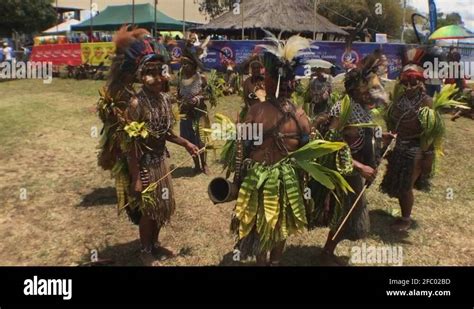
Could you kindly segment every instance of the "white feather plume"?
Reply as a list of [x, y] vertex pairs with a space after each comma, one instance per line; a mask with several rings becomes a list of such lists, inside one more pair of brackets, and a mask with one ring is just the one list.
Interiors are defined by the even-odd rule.
[[346, 74], [347, 73], [343, 73], [336, 75], [333, 79], [333, 83], [340, 83], [344, 82]]
[[285, 60], [289, 62], [293, 61], [297, 56], [301, 55], [301, 52], [306, 49], [310, 50], [310, 42], [308, 39], [304, 38], [299, 35], [295, 35], [289, 38], [286, 43], [280, 40], [272, 33], [264, 29], [262, 29], [266, 35], [265, 40], [270, 41], [271, 44], [263, 44], [258, 46], [266, 51], [273, 54], [281, 60]]
[[301, 51], [306, 49], [310, 49], [310, 42], [309, 40], [298, 35], [293, 35], [295, 36], [290, 37], [286, 43], [284, 49], [284, 58], [289, 61], [291, 62], [292, 60], [298, 56]]

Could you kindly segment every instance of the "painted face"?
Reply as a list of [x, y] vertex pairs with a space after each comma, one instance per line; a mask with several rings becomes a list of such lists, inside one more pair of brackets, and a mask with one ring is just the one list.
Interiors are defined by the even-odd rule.
[[380, 106], [387, 105], [389, 102], [389, 95], [385, 90], [378, 75], [374, 73], [370, 73], [366, 87], [362, 90], [364, 91], [365, 101], [371, 105]]
[[423, 82], [418, 79], [414, 76], [408, 76], [408, 77], [402, 80], [401, 82], [402, 84], [405, 88], [405, 92], [408, 97], [412, 97], [419, 93], [419, 91], [422, 91], [424, 87]]
[[166, 83], [167, 79], [162, 73], [163, 71], [160, 63], [150, 63], [143, 69], [142, 78], [142, 82], [144, 86], [151, 90], [156, 91], [162, 91], [163, 89], [164, 83]]

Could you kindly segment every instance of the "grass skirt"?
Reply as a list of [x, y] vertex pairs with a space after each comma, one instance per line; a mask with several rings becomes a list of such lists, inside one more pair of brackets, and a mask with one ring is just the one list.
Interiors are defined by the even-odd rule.
[[[311, 228], [320, 227], [329, 227], [332, 232], [336, 232], [344, 218], [347, 214], [363, 188], [364, 184], [363, 178], [358, 174], [344, 177], [356, 193], [351, 193], [339, 198], [340, 204], [332, 195], [329, 202], [329, 206], [326, 210], [323, 201], [319, 196], [315, 200], [319, 202], [314, 205], [314, 211], [310, 213], [308, 220]], [[346, 222], [338, 237], [339, 240], [347, 239], [353, 241], [367, 237], [370, 229], [370, 221], [366, 198], [364, 194], [359, 201], [358, 204]], [[324, 196], [329, 192], [318, 183], [311, 181], [310, 186], [312, 192], [322, 192]]]
[[[175, 209], [175, 203], [172, 182], [172, 176], [169, 175], [158, 183], [155, 183], [169, 172], [169, 165], [165, 156], [164, 155], [160, 158], [146, 159], [141, 161], [140, 168], [140, 174], [145, 191], [152, 188], [154, 183], [157, 187], [151, 190], [147, 193], [143, 194], [141, 199], [136, 199], [131, 203], [127, 213], [133, 223], [138, 224], [141, 216], [144, 215], [149, 217], [153, 220], [157, 222], [159, 226], [162, 226], [169, 222], [171, 217], [174, 213]], [[144, 199], [145, 194], [148, 198]]]
[[[388, 154], [387, 159], [388, 161], [387, 170], [379, 189], [393, 198], [399, 198], [400, 195], [411, 190], [412, 180], [415, 164], [415, 160], [422, 152], [419, 140], [408, 140], [410, 141], [399, 140], [392, 152]], [[415, 188], [419, 190], [429, 191], [430, 187], [429, 180], [420, 178], [415, 183]]]

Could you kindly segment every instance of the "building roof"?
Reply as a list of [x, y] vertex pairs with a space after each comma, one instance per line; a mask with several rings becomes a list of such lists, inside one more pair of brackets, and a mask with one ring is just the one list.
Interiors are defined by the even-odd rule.
[[[116, 30], [125, 24], [132, 24], [132, 5], [120, 5], [118, 6], [109, 6], [99, 14], [93, 17], [92, 20], [93, 29], [96, 30], [111, 31]], [[154, 27], [154, 6], [148, 3], [146, 4], [139, 4], [135, 5], [135, 20], [134, 18], [135, 25], [149, 29]], [[183, 22], [170, 17], [157, 9], [157, 28], [160, 30], [181, 30], [183, 26]], [[89, 31], [91, 24], [91, 20], [89, 19], [79, 24], [71, 27], [73, 31]], [[195, 26], [197, 25], [193, 23], [186, 23], [186, 27]]]
[[[262, 28], [274, 31], [285, 31], [293, 33], [308, 33], [312, 32], [342, 35], [347, 35], [349, 34], [331, 22], [326, 18], [316, 13], [313, 6], [306, 0], [294, 0], [290, 1], [270, 0], [246, 0], [242, 2], [241, 9], [244, 15], [244, 29], [258, 29]], [[242, 29], [242, 16], [234, 14], [232, 10], [211, 21], [207, 24], [197, 27], [196, 30], [222, 31], [237, 30]]]

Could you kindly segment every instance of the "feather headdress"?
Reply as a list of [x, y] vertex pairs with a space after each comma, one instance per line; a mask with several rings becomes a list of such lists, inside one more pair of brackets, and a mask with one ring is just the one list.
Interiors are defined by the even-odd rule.
[[264, 63], [266, 70], [266, 74], [273, 78], [277, 79], [278, 83], [275, 96], [277, 99], [279, 95], [281, 82], [286, 82], [294, 80], [295, 76], [295, 69], [301, 63], [298, 57], [310, 52], [310, 42], [309, 40], [298, 35], [295, 35], [291, 37], [285, 42], [281, 40], [269, 31], [262, 29], [266, 35], [265, 40], [269, 42], [269, 44], [262, 44], [257, 46], [262, 49], [264, 56]]
[[205, 70], [202, 60], [208, 55], [207, 50], [208, 46], [210, 43], [210, 36], [206, 37], [206, 39], [202, 42], [200, 42], [198, 36], [193, 33], [187, 35], [186, 45], [183, 54], [183, 59], [190, 61], [196, 65], [201, 71]]
[[123, 61], [120, 67], [121, 71], [135, 74], [142, 59], [147, 55], [153, 54], [153, 50], [150, 44], [145, 40], [145, 36], [151, 34], [146, 29], [140, 28], [131, 28], [127, 25], [123, 25], [115, 34], [113, 41], [116, 46], [116, 52], [118, 56], [123, 56]]

